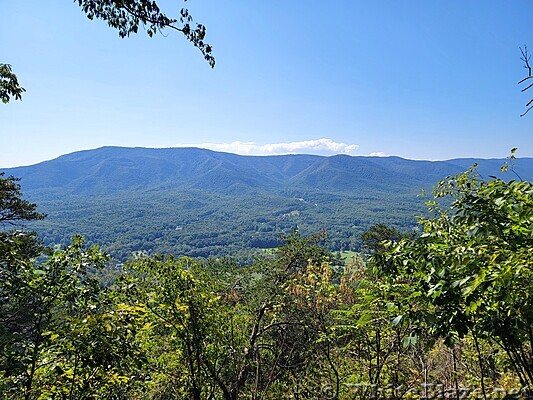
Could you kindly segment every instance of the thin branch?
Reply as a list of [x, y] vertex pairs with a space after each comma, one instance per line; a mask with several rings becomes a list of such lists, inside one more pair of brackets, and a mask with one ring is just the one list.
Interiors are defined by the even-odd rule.
[[526, 80], [533, 79], [533, 76], [528, 76], [524, 78], [517, 83], [520, 84], [526, 81]]
[[525, 116], [533, 107], [532, 105], [531, 107], [530, 107], [522, 114], [519, 116], [521, 117]]
[[533, 83], [521, 90], [521, 92], [523, 92], [527, 90], [533, 86]]
[[[532, 68], [529, 62], [532, 56], [529, 54], [527, 46], [524, 46], [524, 48], [520, 47], [520, 49], [522, 56], [520, 59], [524, 62], [524, 68], [528, 70], [528, 76], [518, 82], [519, 85], [529, 79], [533, 78], [532, 72]], [[533, 102], [532, 98], [526, 105], [527, 109], [524, 113], [519, 116], [522, 117], [526, 115], [533, 107], [531, 105]], [[533, 84], [531, 84], [521, 90], [522, 93], [533, 87]]]
[[520, 50], [522, 54], [521, 60], [525, 63], [524, 68], [528, 69], [528, 76], [532, 76], [532, 69], [530, 65], [529, 66], [529, 61], [531, 57], [532, 56], [528, 54], [528, 51], [527, 46], [524, 46], [524, 49], [520, 48]]
[[293, 322], [288, 321], [284, 322], [278, 322], [272, 323], [263, 328], [259, 335], [261, 335], [267, 331], [268, 330], [275, 327], [282, 326], [294, 325], [299, 326], [304, 326], [304, 324], [300, 322]]
[[181, 29], [174, 25], [172, 25], [172, 22], [176, 22], [175, 20], [169, 19], [170, 22], [163, 22], [150, 18], [147, 16], [138, 13], [126, 4], [122, 4], [122, 5], [126, 11], [143, 22], [146, 25], [147, 22], [156, 26], [160, 29], [162, 27], [166, 27], [171, 28], [183, 33], [183, 29]]

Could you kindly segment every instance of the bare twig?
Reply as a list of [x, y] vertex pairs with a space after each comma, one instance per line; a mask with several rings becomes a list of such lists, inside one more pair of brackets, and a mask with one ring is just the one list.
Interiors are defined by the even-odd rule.
[[[527, 46], [524, 46], [524, 48], [520, 47], [520, 49], [522, 56], [520, 59], [524, 62], [524, 68], [528, 70], [528, 75], [517, 83], [520, 84], [528, 80], [533, 78], [532, 72], [532, 68], [529, 62], [532, 56], [529, 54]], [[526, 115], [533, 107], [532, 102], [533, 104], [533, 98], [525, 106], [528, 107], [524, 113], [519, 116], [522, 117]], [[533, 84], [529, 84], [529, 85], [522, 89], [521, 92], [524, 92], [533, 87]]]
[[520, 50], [522, 54], [521, 60], [524, 62], [524, 68], [528, 69], [528, 77], [531, 77], [532, 75], [532, 69], [530, 65], [529, 66], [529, 61], [531, 57], [532, 56], [528, 54], [528, 51], [527, 46], [524, 46], [524, 49], [520, 48]]
[[530, 107], [522, 114], [519, 116], [521, 117], [525, 116], [533, 107], [532, 105], [531, 107]]
[[533, 86], [533, 84], [531, 84], [521, 90], [521, 92], [523, 92], [527, 90], [531, 87]]

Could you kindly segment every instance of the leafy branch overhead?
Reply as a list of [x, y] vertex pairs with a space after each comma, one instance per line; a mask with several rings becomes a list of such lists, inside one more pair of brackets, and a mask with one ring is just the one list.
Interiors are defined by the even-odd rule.
[[179, 15], [176, 18], [167, 16], [159, 7], [155, 1], [145, 0], [75, 0], [87, 15], [90, 20], [95, 18], [107, 21], [108, 25], [118, 30], [120, 38], [124, 38], [133, 33], [137, 33], [140, 26], [145, 27], [147, 34], [151, 37], [159, 31], [160, 33], [166, 28], [180, 32], [196, 47], [201, 51], [205, 59], [212, 68], [215, 64], [215, 60], [212, 54], [212, 46], [204, 42], [206, 31], [205, 26], [199, 23], [193, 24], [193, 19], [186, 8], [182, 8]]
[[22, 94], [26, 90], [20, 86], [16, 75], [12, 71], [11, 65], [7, 64], [0, 64], [0, 98], [3, 103], [6, 104], [13, 98], [16, 100], [22, 100]]
[[[527, 85], [520, 91], [523, 92], [528, 90], [533, 86], [533, 82], [528, 81], [533, 78], [532, 72], [532, 68], [529, 62], [532, 56], [528, 52], [527, 46], [523, 46], [525, 47], [520, 49], [522, 55], [521, 59], [524, 63], [524, 68], [528, 70], [528, 75], [517, 83], [520, 84], [524, 83]], [[521, 117], [527, 114], [533, 107], [533, 98], [528, 101], [526, 105], [526, 110], [521, 116]]]
[[[187, 8], [182, 8], [177, 18], [169, 17], [159, 8], [155, 1], [143, 0], [75, 0], [83, 10], [90, 20], [99, 19], [107, 21], [108, 25], [118, 30], [120, 38], [124, 38], [133, 33], [137, 33], [141, 25], [146, 29], [147, 34], [151, 37], [158, 32], [162, 32], [166, 28], [180, 32], [196, 47], [201, 51], [205, 59], [213, 69], [215, 65], [215, 59], [212, 54], [212, 46], [205, 42], [206, 28], [203, 24], [195, 23]], [[6, 105], [11, 99], [20, 100], [25, 89], [21, 87], [16, 76], [12, 71], [11, 64], [0, 64], [0, 99]]]

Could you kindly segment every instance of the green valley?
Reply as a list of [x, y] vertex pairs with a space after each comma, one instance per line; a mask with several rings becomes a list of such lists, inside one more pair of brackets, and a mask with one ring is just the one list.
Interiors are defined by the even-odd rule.
[[[360, 234], [376, 223], [383, 223], [409, 231], [416, 229], [416, 218], [424, 213], [426, 197], [421, 196], [423, 190], [429, 191], [440, 179], [463, 171], [476, 162], [482, 176], [501, 175], [499, 168], [505, 160], [460, 159], [434, 162], [407, 160], [396, 157], [370, 157], [291, 155], [284, 156], [250, 157], [190, 148], [154, 149], [105, 147], [99, 149], [74, 153], [32, 166], [9, 169], [5, 172], [21, 178], [27, 199], [39, 204], [40, 211], [47, 214], [47, 219], [31, 224], [48, 245], [68, 243], [75, 234], [83, 233], [89, 243], [98, 244], [118, 261], [124, 261], [137, 253], [186, 255], [197, 257], [233, 256], [243, 262], [252, 260], [259, 249], [276, 247], [281, 244], [279, 236], [296, 229], [305, 236], [324, 230], [328, 234], [327, 245], [333, 251], [360, 251]], [[516, 169], [527, 179], [533, 175], [533, 159], [518, 159]]]

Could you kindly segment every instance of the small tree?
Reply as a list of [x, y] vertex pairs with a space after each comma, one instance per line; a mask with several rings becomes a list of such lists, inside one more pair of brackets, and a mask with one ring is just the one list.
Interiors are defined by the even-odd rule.
[[363, 248], [373, 253], [376, 252], [381, 252], [385, 251], [387, 242], [397, 242], [402, 239], [408, 239], [413, 238], [414, 234], [408, 234], [400, 232], [397, 228], [388, 226], [380, 223], [370, 227], [369, 230], [361, 234], [361, 239], [363, 243]]

